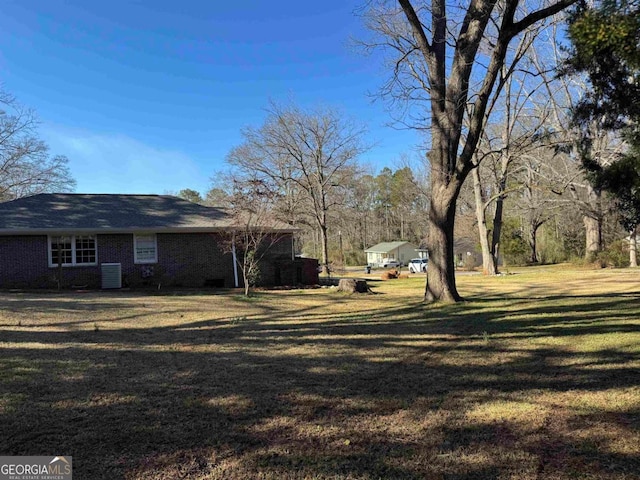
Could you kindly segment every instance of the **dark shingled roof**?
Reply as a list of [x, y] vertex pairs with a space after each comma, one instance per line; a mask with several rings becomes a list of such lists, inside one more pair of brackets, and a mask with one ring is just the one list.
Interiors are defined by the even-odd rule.
[[[83, 194], [39, 194], [0, 204], [0, 234], [28, 234], [69, 231], [90, 231], [110, 233], [134, 231], [167, 232], [192, 231], [213, 231], [230, 228], [233, 224], [231, 214], [223, 208], [208, 207], [192, 203], [177, 197], [165, 195]], [[281, 231], [294, 231], [293, 227], [281, 222], [274, 221], [268, 228]]]

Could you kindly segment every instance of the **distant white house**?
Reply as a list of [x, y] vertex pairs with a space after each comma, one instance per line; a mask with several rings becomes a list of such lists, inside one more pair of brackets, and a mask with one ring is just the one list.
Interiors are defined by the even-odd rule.
[[412, 258], [420, 257], [417, 246], [409, 242], [403, 241], [397, 241], [395, 242], [384, 242], [373, 246], [365, 250], [367, 260], [367, 264], [375, 266], [381, 265], [383, 259], [392, 259], [397, 260], [406, 265]]

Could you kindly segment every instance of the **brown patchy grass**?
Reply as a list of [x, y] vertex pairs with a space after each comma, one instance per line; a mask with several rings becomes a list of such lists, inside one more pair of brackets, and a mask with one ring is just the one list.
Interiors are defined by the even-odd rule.
[[7, 455], [72, 454], [77, 479], [381, 479], [640, 479], [640, 270], [577, 270], [540, 267], [520, 270], [502, 277], [460, 276], [459, 287], [468, 300], [463, 304], [433, 307], [420, 304], [424, 277], [370, 283], [377, 295], [347, 295], [328, 290], [273, 291], [247, 299], [233, 293], [151, 295], [122, 292], [64, 293], [0, 293], [0, 452]]

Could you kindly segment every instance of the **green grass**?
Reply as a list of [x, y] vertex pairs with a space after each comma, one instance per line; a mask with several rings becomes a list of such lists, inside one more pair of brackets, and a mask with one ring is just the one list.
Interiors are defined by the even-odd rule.
[[640, 270], [579, 270], [539, 267], [516, 270], [502, 277], [461, 276], [457, 282], [466, 302], [447, 306], [422, 306], [423, 278], [369, 282], [376, 295], [346, 295], [328, 289], [263, 292], [249, 300], [235, 294], [149, 295], [130, 293], [0, 293], [0, 452], [6, 455], [72, 455], [77, 479], [306, 479], [634, 479], [640, 470]]

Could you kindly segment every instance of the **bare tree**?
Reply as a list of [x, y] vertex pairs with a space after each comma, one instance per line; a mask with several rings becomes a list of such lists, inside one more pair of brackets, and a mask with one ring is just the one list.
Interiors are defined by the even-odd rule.
[[377, 242], [373, 240], [378, 238], [379, 232], [377, 229], [379, 223], [374, 219], [374, 214], [376, 194], [376, 188], [375, 177], [369, 173], [365, 175], [359, 175], [354, 177], [352, 183], [347, 190], [344, 205], [340, 217], [340, 227], [343, 232], [347, 232], [353, 251], [357, 249], [364, 264], [364, 250], [371, 245]]
[[[540, 148], [547, 116], [534, 111], [533, 99], [542, 89], [541, 80], [529, 66], [530, 62], [529, 55], [536, 46], [535, 42], [539, 40], [544, 41], [538, 29], [522, 35], [507, 63], [501, 70], [498, 81], [504, 86], [501, 95], [495, 97], [487, 109], [487, 126], [479, 143], [475, 156], [477, 166], [472, 172], [478, 229], [483, 260], [483, 273], [489, 275], [497, 275], [500, 250], [504, 203], [509, 193], [514, 187], [511, 178], [518, 159]], [[481, 175], [480, 161], [483, 161], [485, 176]], [[492, 213], [491, 230], [488, 226], [490, 211]]]
[[283, 106], [271, 104], [267, 120], [259, 129], [247, 128], [243, 130], [244, 143], [231, 151], [226, 160], [239, 170], [245, 178], [259, 180], [288, 201], [289, 213], [294, 217], [296, 209], [303, 209], [310, 217], [318, 232], [321, 244], [322, 262], [325, 272], [329, 272], [328, 234], [330, 213], [342, 200], [343, 196], [337, 193], [348, 184], [348, 178], [357, 169], [356, 158], [367, 149], [362, 140], [364, 128], [345, 119], [336, 110], [327, 108], [305, 111], [293, 105]]
[[290, 232], [290, 227], [275, 219], [271, 213], [273, 208], [275, 194], [263, 183], [259, 181], [236, 181], [233, 185], [233, 191], [229, 199], [228, 210], [231, 214], [231, 224], [223, 236], [222, 246], [224, 251], [233, 254], [234, 272], [237, 281], [238, 271], [241, 275], [245, 295], [249, 296], [252, 287], [256, 286], [260, 282], [265, 257], [274, 255], [278, 245], [288, 240], [285, 232]]
[[548, 128], [553, 130], [564, 145], [567, 154], [562, 157], [565, 162], [565, 168], [553, 172], [555, 178], [563, 182], [562, 191], [581, 211], [585, 235], [585, 259], [591, 261], [604, 248], [603, 235], [603, 224], [608, 202], [600, 189], [594, 187], [587, 179], [582, 168], [582, 160], [585, 155], [603, 167], [610, 165], [619, 159], [626, 146], [619, 137], [604, 128], [602, 122], [595, 121], [583, 126], [590, 141], [584, 142], [585, 133], [576, 128], [571, 119], [571, 113], [579, 104], [587, 89], [587, 80], [582, 76], [576, 74], [571, 76], [567, 75], [558, 76], [553, 70], [553, 66], [564, 63], [566, 59], [566, 53], [559, 47], [561, 34], [556, 31], [553, 35], [554, 41], [549, 42], [545, 54], [538, 54], [534, 51], [532, 57], [533, 65], [539, 77], [543, 79], [546, 92], [544, 109], [547, 113]]
[[528, 12], [518, 0], [470, 0], [465, 8], [458, 3], [449, 4], [444, 0], [425, 2], [398, 0], [398, 7], [395, 2], [380, 0], [369, 2], [366, 14], [368, 27], [379, 36], [371, 44], [391, 52], [392, 77], [383, 90], [383, 95], [405, 106], [403, 121], [409, 126], [430, 133], [430, 149], [427, 156], [431, 165], [432, 198], [430, 202], [428, 244], [430, 258], [425, 295], [425, 301], [457, 301], [461, 299], [456, 288], [454, 265], [453, 238], [456, 202], [463, 183], [475, 165], [474, 156], [485, 125], [485, 114], [489, 103], [503, 87], [497, 80], [512, 40], [536, 24], [573, 4], [577, 0], [559, 0]]
[[72, 191], [75, 187], [75, 182], [70, 175], [67, 158], [63, 156], [50, 156], [48, 146], [37, 135], [37, 128], [38, 122], [34, 112], [20, 105], [14, 97], [0, 90], [0, 202], [39, 193], [58, 191]]
[[552, 178], [547, 178], [545, 174], [545, 167], [553, 161], [553, 151], [549, 148], [539, 148], [535, 156], [529, 155], [523, 161], [524, 167], [520, 171], [517, 180], [521, 187], [520, 197], [516, 202], [515, 210], [520, 212], [524, 221], [530, 253], [528, 262], [533, 264], [539, 262], [538, 241], [538, 232], [541, 227], [553, 218], [560, 204], [555, 197]]

